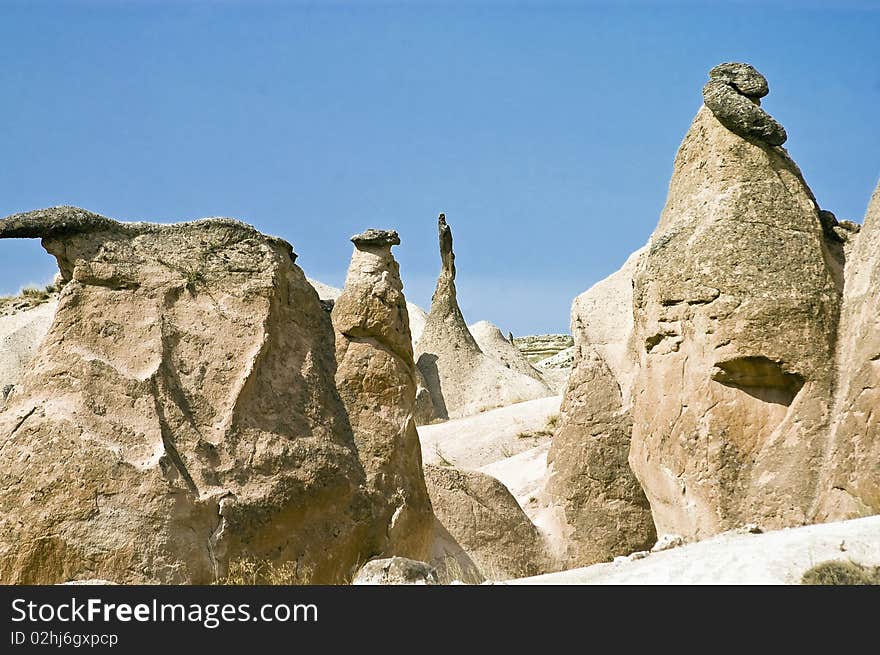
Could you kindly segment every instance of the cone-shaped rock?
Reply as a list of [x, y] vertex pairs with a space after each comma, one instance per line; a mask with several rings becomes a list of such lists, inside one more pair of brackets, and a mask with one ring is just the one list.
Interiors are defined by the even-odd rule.
[[443, 419], [460, 417], [478, 413], [483, 410], [550, 395], [551, 391], [542, 381], [506, 368], [503, 364], [482, 352], [469, 330], [458, 305], [455, 284], [456, 274], [451, 230], [442, 213], [438, 220], [439, 241], [442, 266], [423, 333], [416, 346], [416, 363], [426, 382], [437, 417]]
[[348, 413], [375, 513], [374, 523], [378, 529], [371, 546], [372, 555], [392, 556], [398, 555], [418, 560], [428, 559], [432, 537], [433, 515], [423, 475], [420, 445], [414, 419], [417, 386], [407, 308], [398, 266], [390, 249], [401, 241], [395, 231], [369, 230], [352, 238], [355, 247], [343, 291], [334, 304], [331, 317], [336, 331], [337, 388]]
[[836, 399], [827, 466], [816, 516], [818, 520], [834, 520], [880, 513], [880, 417], [876, 412], [880, 399], [880, 323], [877, 318], [880, 300], [880, 185], [871, 201], [860, 233], [846, 261], [845, 288], [838, 341]]
[[640, 250], [632, 255], [621, 269], [579, 296], [572, 305], [571, 328], [575, 341], [575, 359], [563, 400], [557, 427], [548, 456], [548, 476], [545, 487], [545, 501], [555, 519], [550, 522], [554, 543], [561, 557], [563, 569], [585, 566], [650, 548], [657, 540], [649, 503], [627, 461], [630, 448], [631, 424], [629, 391], [636, 369], [628, 355], [627, 345], [632, 329], [632, 273], [644, 251]]
[[456, 569], [472, 580], [481, 581], [485, 578], [503, 579], [534, 575], [546, 571], [547, 561], [544, 544], [540, 534], [507, 488], [492, 476], [476, 471], [464, 471], [449, 467], [426, 465], [425, 476], [436, 514], [435, 537], [431, 562], [445, 578], [453, 577]]
[[717, 115], [707, 97], [678, 151], [665, 208], [634, 278], [634, 355], [640, 366], [634, 385], [631, 464], [649, 499], [658, 531], [698, 539], [752, 521], [771, 528], [807, 522], [814, 499], [829, 417], [835, 338], [842, 282], [839, 262], [829, 248], [814, 197], [793, 161], [774, 142], [754, 132], [742, 134]]
[[358, 495], [364, 479], [345, 411], [334, 386], [333, 328], [313, 289], [308, 285], [289, 244], [231, 219], [210, 219], [173, 225], [123, 224], [76, 208], [62, 207], [10, 217], [0, 222], [0, 237], [41, 238], [67, 280], [52, 327], [0, 416], [0, 581], [7, 583], [52, 583], [97, 577], [121, 583], [209, 583], [225, 573], [228, 562], [240, 558], [292, 563], [299, 582], [341, 582], [366, 555], [360, 548], [370, 520], [368, 503]]
[[512, 341], [505, 338], [498, 327], [487, 321], [480, 321], [467, 327], [483, 353], [493, 358], [509, 369], [543, 382], [541, 374], [528, 360], [522, 352], [514, 345]]

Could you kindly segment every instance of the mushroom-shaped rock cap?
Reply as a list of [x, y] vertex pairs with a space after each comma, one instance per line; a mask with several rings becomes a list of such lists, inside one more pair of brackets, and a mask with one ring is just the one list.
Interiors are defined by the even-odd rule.
[[741, 94], [753, 98], [765, 97], [769, 92], [769, 86], [766, 78], [750, 64], [737, 62], [728, 62], [717, 65], [709, 71], [709, 79], [724, 82], [734, 87]]
[[353, 236], [352, 235], [351, 240], [356, 246], [370, 246], [375, 247], [399, 245], [401, 242], [397, 231], [393, 230], [383, 230], [371, 228], [361, 233]]
[[705, 105], [727, 129], [746, 139], [756, 139], [772, 146], [781, 146], [787, 139], [787, 134], [782, 125], [760, 107], [759, 97], [765, 95], [768, 91], [767, 80], [750, 65], [742, 63], [724, 63], [713, 68], [709, 74], [710, 79], [703, 88], [702, 94]]
[[67, 206], [59, 206], [11, 215], [0, 220], [0, 238], [36, 238], [51, 237], [67, 234], [73, 234], [104, 229], [112, 229], [121, 225], [116, 221], [77, 207]]
[[141, 235], [162, 233], [171, 235], [176, 232], [195, 230], [222, 230], [230, 235], [230, 239], [237, 238], [242, 239], [255, 238], [282, 246], [294, 262], [297, 256], [290, 243], [281, 238], [262, 234], [254, 227], [235, 219], [224, 217], [212, 217], [176, 223], [122, 222], [73, 206], [57, 206], [11, 215], [0, 219], [0, 238], [62, 238], [93, 233], [112, 233], [134, 237]]

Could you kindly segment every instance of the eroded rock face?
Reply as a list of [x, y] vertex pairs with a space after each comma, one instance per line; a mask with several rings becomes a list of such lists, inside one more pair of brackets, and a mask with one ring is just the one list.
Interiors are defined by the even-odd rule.
[[430, 393], [435, 413], [438, 419], [456, 418], [478, 413], [483, 410], [550, 395], [552, 391], [541, 381], [509, 369], [499, 362], [483, 353], [469, 330], [458, 305], [455, 284], [455, 266], [451, 231], [442, 213], [438, 220], [438, 228], [442, 267], [432, 300], [432, 305], [421, 337], [416, 345], [416, 363]]
[[877, 311], [880, 302], [880, 185], [870, 203], [862, 229], [846, 262], [845, 287], [838, 340], [835, 406], [825, 473], [822, 482], [822, 492], [817, 505], [817, 520], [837, 520], [880, 513], [880, 419], [874, 414], [880, 400], [880, 328]]
[[646, 251], [644, 247], [632, 253], [618, 270], [575, 298], [571, 308], [570, 325], [575, 344], [576, 358], [574, 369], [578, 366], [577, 354], [587, 345], [599, 355], [609, 369], [620, 388], [624, 407], [628, 408], [630, 404], [630, 393], [638, 362], [631, 356], [630, 341], [633, 329], [633, 276]]
[[360, 458], [366, 473], [366, 484], [374, 507], [376, 531], [371, 548], [372, 554], [399, 555], [418, 560], [429, 558], [432, 536], [433, 516], [422, 472], [421, 450], [414, 420], [417, 384], [407, 309], [398, 265], [391, 252], [391, 246], [401, 243], [395, 231], [369, 230], [352, 238], [355, 247], [343, 292], [336, 300], [332, 313], [332, 321], [336, 331], [337, 387], [347, 410]]
[[347, 416], [334, 386], [333, 331], [329, 317], [295, 261], [290, 245], [231, 219], [210, 219], [174, 225], [124, 224], [76, 208], [62, 207], [13, 216], [0, 222], [0, 237], [42, 238], [66, 280], [52, 328], [0, 417], [3, 446], [0, 468], [0, 580], [5, 583], [52, 583], [98, 577], [121, 583], [208, 583], [224, 575], [228, 561], [239, 558], [296, 562], [298, 579], [306, 583], [343, 581], [366, 556], [361, 549], [371, 522], [369, 503], [359, 490], [364, 481]]
[[[416, 369], [417, 386], [416, 397], [416, 405], [414, 417], [417, 425], [430, 424], [438, 419], [437, 413], [434, 407], [430, 392], [427, 387], [427, 383], [420, 371]], [[422, 308], [407, 300], [406, 305], [410, 326], [413, 348], [420, 337], [425, 325], [427, 314]], [[325, 309], [331, 311], [342, 290], [322, 283], [313, 279], [308, 279], [309, 283], [315, 288]]]
[[[835, 340], [842, 282], [840, 264], [825, 235], [815, 200], [792, 159], [765, 136], [745, 135], [715, 114], [701, 107], [677, 154], [666, 207], [634, 276], [634, 310], [633, 355], [640, 364], [633, 391], [631, 465], [648, 496], [658, 531], [697, 539], [753, 521], [772, 528], [800, 524], [810, 519], [829, 417]], [[730, 93], [741, 93], [727, 80]]]
[[57, 298], [53, 298], [48, 301], [34, 306], [26, 306], [17, 309], [9, 308], [4, 312], [0, 312], [0, 408], [18, 383], [43, 340], [52, 323], [57, 306]]
[[556, 517], [551, 523], [564, 568], [585, 566], [649, 548], [656, 542], [656, 535], [649, 504], [627, 461], [630, 448], [631, 424], [629, 391], [635, 374], [635, 364], [629, 356], [627, 347], [632, 329], [632, 274], [644, 250], [633, 253], [622, 268], [576, 298], [572, 306], [571, 327], [575, 342], [575, 356], [548, 459], [548, 477], [545, 484], [544, 500]]
[[631, 421], [630, 412], [623, 408], [619, 385], [601, 355], [589, 345], [585, 345], [570, 379], [548, 457], [548, 477], [545, 490], [551, 502], [561, 509], [563, 568], [573, 568], [611, 560], [615, 557], [650, 548], [657, 540], [648, 500], [627, 462], [630, 448]]
[[547, 567], [547, 560], [541, 536], [506, 487], [493, 477], [476, 471], [464, 471], [449, 467], [425, 465], [425, 477], [436, 515], [435, 538], [431, 563], [447, 578], [455, 578], [457, 573], [469, 581], [481, 581], [485, 579], [503, 579], [533, 575]]

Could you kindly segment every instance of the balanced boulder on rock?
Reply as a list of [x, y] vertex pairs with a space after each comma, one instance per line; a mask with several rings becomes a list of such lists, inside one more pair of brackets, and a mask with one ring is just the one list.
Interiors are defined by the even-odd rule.
[[[631, 465], [648, 496], [658, 532], [698, 539], [753, 521], [774, 529], [810, 521], [831, 407], [834, 352], [843, 277], [820, 220], [818, 204], [794, 162], [765, 135], [744, 132], [720, 115], [707, 97], [677, 153], [666, 205], [634, 277], [634, 354], [638, 369], [633, 391]], [[723, 82], [733, 94], [750, 87], [734, 78]], [[753, 86], [757, 96], [762, 87], [759, 79]]]
[[397, 231], [369, 230], [351, 238], [355, 246], [344, 289], [334, 303], [332, 321], [336, 331], [337, 387], [348, 414], [360, 458], [365, 470], [367, 488], [374, 509], [376, 533], [370, 549], [373, 554], [399, 555], [418, 560], [428, 559], [432, 539], [433, 515], [422, 471], [421, 449], [414, 419], [417, 385], [407, 308], [398, 266], [391, 251], [392, 246], [400, 243]]

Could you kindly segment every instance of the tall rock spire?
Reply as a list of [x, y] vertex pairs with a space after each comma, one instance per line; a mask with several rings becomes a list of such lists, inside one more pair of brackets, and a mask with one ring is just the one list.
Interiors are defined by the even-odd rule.
[[502, 363], [483, 353], [469, 330], [458, 304], [455, 280], [456, 272], [452, 233], [443, 213], [437, 219], [441, 267], [427, 320], [421, 337], [416, 345], [416, 361], [430, 394], [437, 417], [441, 419], [452, 418], [473, 414], [491, 408], [550, 395], [551, 391], [544, 382], [507, 368]]
[[446, 220], [445, 214], [441, 213], [438, 219], [438, 237], [441, 260], [441, 270], [435, 288], [425, 330], [417, 347], [421, 348], [437, 339], [452, 340], [450, 345], [457, 350], [462, 350], [474, 357], [481, 352], [479, 347], [469, 330], [458, 303], [455, 281], [456, 273], [452, 231]]
[[414, 420], [417, 382], [406, 302], [398, 266], [390, 249], [401, 242], [396, 231], [370, 229], [351, 238], [355, 246], [343, 291], [334, 304], [331, 316], [336, 333], [337, 387], [348, 414], [360, 458], [366, 474], [366, 485], [374, 516], [372, 523], [376, 529], [371, 536], [371, 554], [388, 557], [397, 555], [423, 561], [429, 557], [433, 526], [433, 515], [423, 475], [420, 444]]

